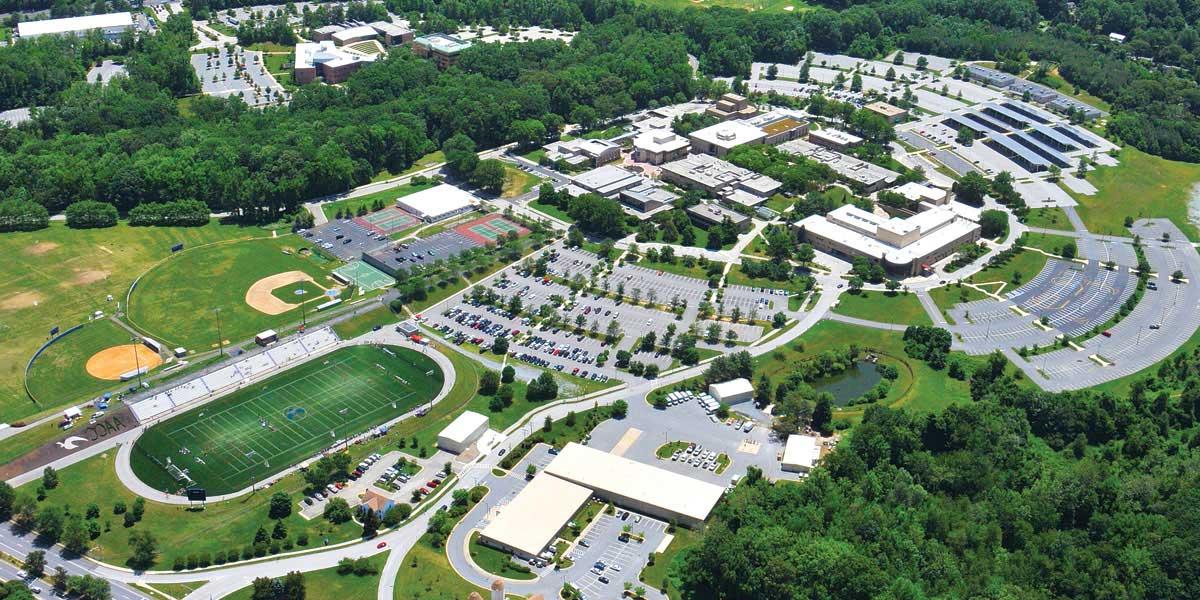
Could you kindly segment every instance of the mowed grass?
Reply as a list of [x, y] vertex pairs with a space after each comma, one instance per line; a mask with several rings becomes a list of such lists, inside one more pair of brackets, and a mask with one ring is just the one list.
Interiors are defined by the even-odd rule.
[[1063, 209], [1058, 207], [1030, 209], [1025, 224], [1031, 227], [1038, 227], [1057, 230], [1070, 231], [1073, 229], [1067, 216]]
[[1172, 161], [1150, 155], [1128, 146], [1122, 149], [1118, 158], [1120, 165], [1113, 167], [1098, 167], [1088, 172], [1085, 178], [1098, 188], [1098, 193], [1092, 196], [1071, 194], [1080, 205], [1077, 210], [1089, 230], [1094, 233], [1129, 236], [1129, 232], [1124, 226], [1125, 217], [1142, 218], [1155, 217], [1171, 219], [1192, 241], [1200, 241], [1196, 225], [1188, 221], [1188, 201], [1193, 189], [1200, 181], [1200, 164]]
[[[1038, 252], [1028, 251], [1021, 251], [1014, 255], [1005, 263], [987, 267], [975, 275], [968, 278], [969, 282], [981, 285], [1001, 283], [1005, 284], [1002, 291], [1009, 291], [1029, 281], [1043, 269], [1049, 257]], [[1001, 293], [1000, 286], [992, 285], [988, 288], [994, 293]]]
[[56, 405], [60, 398], [67, 397], [83, 399], [96, 396], [105, 391], [115, 391], [130, 387], [129, 383], [98, 379], [88, 374], [85, 367], [87, 360], [98, 352], [117, 345], [129, 344], [131, 336], [127, 331], [106, 318], [92, 322], [58, 340], [44, 351], [33, 364], [28, 373], [29, 392], [44, 406]]
[[432, 183], [417, 184], [408, 183], [398, 186], [360, 196], [323, 203], [321, 207], [327, 218], [331, 220], [335, 219], [339, 210], [347, 210], [356, 215], [361, 206], [370, 211], [373, 204], [380, 199], [383, 203], [384, 207], [395, 206], [395, 199], [411, 194], [428, 189], [438, 184]]
[[[367, 558], [369, 563], [379, 572], [371, 575], [339, 574], [336, 567], [303, 573], [306, 600], [330, 600], [369, 599], [374, 597], [380, 578], [377, 573], [382, 571], [388, 555], [385, 551]], [[230, 600], [251, 600], [253, 596], [253, 586], [246, 586], [225, 597]]]
[[1076, 253], [1078, 250], [1075, 238], [1068, 236], [1064, 236], [1035, 232], [1025, 233], [1024, 240], [1021, 245], [1030, 248], [1035, 248], [1060, 256], [1062, 255], [1062, 249], [1067, 246], [1075, 247]]
[[974, 288], [963, 285], [948, 285], [929, 290], [929, 295], [942, 312], [949, 322], [954, 323], [953, 319], [945, 312], [958, 304], [979, 300], [990, 299], [988, 295]]
[[433, 360], [417, 352], [396, 347], [354, 346], [343, 348], [149, 428], [136, 442], [131, 462], [135, 473], [146, 483], [164, 491], [175, 491], [182, 486], [167, 470], [168, 463], [187, 471], [188, 476], [212, 495], [234, 492], [264, 479], [330, 446], [335, 440], [347, 438], [399, 416], [434, 397], [441, 388], [444, 375]]
[[915, 294], [889, 293], [865, 290], [857, 294], [846, 293], [841, 295], [833, 311], [839, 314], [868, 320], [906, 325], [933, 325], [931, 320]]
[[[269, 232], [259, 228], [220, 225], [215, 222], [205, 226], [186, 228], [132, 227], [123, 223], [108, 229], [71, 230], [58, 221], [41, 231], [0, 234], [0, 254], [9, 258], [0, 267], [0, 339], [5, 340], [0, 346], [0, 422], [10, 422], [49, 412], [87, 398], [87, 393], [70, 393], [42, 400], [41, 407], [30, 401], [23, 388], [23, 371], [28, 360], [42, 343], [48, 339], [48, 332], [54, 325], [65, 329], [85, 321], [94, 309], [112, 313], [134, 279], [156, 261], [170, 255], [170, 246], [182, 242], [188, 247], [225, 240], [266, 236]], [[107, 302], [107, 295], [113, 295], [114, 302]]]
[[[277, 288], [271, 291], [273, 296], [285, 302], [293, 304], [316, 301], [318, 304], [327, 300], [323, 298], [324, 290], [310, 282], [302, 281]], [[304, 295], [298, 295], [297, 292], [303, 290]]]
[[512, 198], [520, 196], [531, 191], [541, 184], [545, 180], [533, 174], [520, 169], [507, 163], [504, 163], [505, 173], [505, 178], [500, 198]]
[[655, 564], [646, 566], [640, 574], [639, 578], [647, 587], [657, 589], [665, 594], [672, 600], [679, 600], [681, 596], [680, 588], [686, 551], [698, 545], [702, 539], [699, 531], [677, 527], [672, 540], [664, 552], [656, 557]]
[[215, 349], [217, 345], [217, 319], [214, 309], [220, 309], [220, 331], [223, 338], [235, 344], [267, 329], [281, 329], [290, 323], [300, 321], [300, 306], [278, 315], [268, 315], [248, 305], [245, 300], [246, 291], [259, 279], [288, 271], [302, 271], [324, 286], [329, 287], [335, 284], [327, 275], [334, 264], [300, 254], [297, 250], [308, 245], [304, 239], [293, 234], [279, 237], [213, 245], [182, 252], [154, 267], [142, 278], [131, 295], [126, 317], [132, 324], [172, 347], [182, 346], [194, 352]]

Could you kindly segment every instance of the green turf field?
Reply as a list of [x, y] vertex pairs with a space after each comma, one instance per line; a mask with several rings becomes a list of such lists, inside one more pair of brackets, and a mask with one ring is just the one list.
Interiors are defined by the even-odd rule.
[[87, 360], [96, 353], [116, 345], [128, 344], [131, 336], [127, 331], [107, 319], [101, 319], [90, 323], [60, 339], [46, 349], [33, 364], [28, 372], [28, 384], [30, 393], [43, 405], [54, 406], [63, 397], [85, 399], [105, 391], [116, 391], [128, 387], [129, 383], [97, 379], [88, 374], [85, 367]]
[[156, 266], [144, 275], [131, 295], [126, 318], [136, 326], [172, 347], [181, 346], [195, 352], [216, 349], [217, 339], [215, 309], [220, 308], [220, 324], [222, 337], [232, 343], [248, 339], [264, 329], [281, 329], [289, 323], [300, 321], [300, 306], [278, 315], [268, 315], [253, 308], [245, 302], [246, 291], [259, 279], [288, 271], [302, 271], [327, 288], [335, 284], [328, 276], [328, 269], [337, 264], [298, 254], [297, 250], [307, 245], [299, 236], [286, 235], [276, 238], [262, 239], [215, 245], [183, 252]]
[[[324, 290], [310, 282], [302, 281], [277, 288], [271, 292], [273, 296], [287, 303], [298, 304], [302, 301], [311, 302], [315, 300], [318, 304], [327, 300], [324, 296]], [[304, 290], [304, 295], [302, 296], [295, 294], [299, 290]]]
[[339, 440], [364, 432], [432, 399], [441, 388], [444, 376], [432, 359], [414, 351], [392, 347], [352, 346], [334, 352], [147, 429], [135, 444], [132, 463], [136, 475], [155, 488], [173, 491], [181, 486], [167, 470], [168, 461], [214, 496], [242, 489], [317, 453]]

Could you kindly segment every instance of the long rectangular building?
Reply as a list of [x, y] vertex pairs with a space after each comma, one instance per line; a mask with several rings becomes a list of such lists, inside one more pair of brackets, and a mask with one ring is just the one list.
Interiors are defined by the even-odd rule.
[[124, 32], [133, 28], [133, 20], [130, 12], [118, 12], [116, 13], [22, 22], [17, 24], [17, 35], [21, 38], [32, 38], [44, 35], [68, 35], [83, 36], [92, 31], [97, 30], [107, 39], [111, 40], [119, 38]]
[[817, 145], [805, 140], [794, 140], [778, 146], [781, 151], [800, 156], [822, 163], [829, 167], [842, 179], [866, 193], [872, 193], [884, 188], [896, 181], [900, 177], [899, 173], [845, 154]]
[[724, 487], [574, 443], [569, 443], [543, 472], [590, 489], [598, 496], [635, 511], [666, 520], [673, 520], [686, 526], [694, 526], [704, 522], [723, 494]]
[[511, 502], [496, 508], [498, 515], [488, 523], [480, 533], [481, 542], [511, 553], [522, 559], [536, 557], [552, 543], [561, 529], [592, 495], [590, 489], [548, 474], [537, 475]]

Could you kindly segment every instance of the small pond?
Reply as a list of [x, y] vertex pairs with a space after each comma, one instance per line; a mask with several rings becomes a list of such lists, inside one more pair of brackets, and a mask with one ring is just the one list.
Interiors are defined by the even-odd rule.
[[854, 366], [839, 374], [813, 381], [811, 385], [817, 391], [830, 393], [834, 398], [834, 405], [838, 407], [845, 407], [852, 401], [862, 396], [882, 380], [882, 375], [878, 372], [874, 363], [866, 360], [858, 360]]

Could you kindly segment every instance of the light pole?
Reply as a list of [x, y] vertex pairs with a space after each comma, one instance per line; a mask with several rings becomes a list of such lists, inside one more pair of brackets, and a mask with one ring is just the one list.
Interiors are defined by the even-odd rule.
[[131, 337], [130, 340], [133, 353], [134, 354], [136, 371], [138, 379], [138, 387], [140, 390], [143, 383], [140, 363], [140, 359], [138, 355], [138, 341], [137, 337]]
[[218, 340], [219, 354], [223, 356], [223, 341], [221, 333], [220, 316], [221, 309], [219, 307], [212, 310], [215, 312], [216, 323], [216, 327], [218, 336]]
[[300, 304], [302, 311], [302, 324], [301, 331], [304, 331], [306, 328], [306, 317], [305, 302], [303, 297], [308, 291], [304, 289], [298, 289], [294, 291], [295, 295], [300, 297]]

